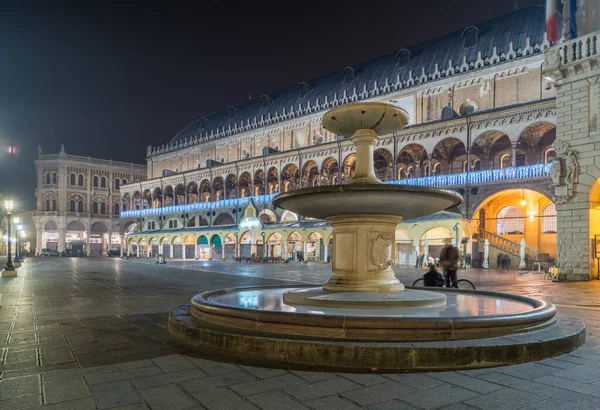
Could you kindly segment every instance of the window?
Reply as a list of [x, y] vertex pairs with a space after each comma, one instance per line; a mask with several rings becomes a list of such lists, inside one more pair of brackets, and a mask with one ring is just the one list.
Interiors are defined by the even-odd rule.
[[474, 46], [478, 43], [479, 37], [479, 32], [477, 28], [475, 27], [469, 27], [463, 31], [464, 45], [466, 47], [470, 47]]
[[51, 209], [51, 205], [50, 200], [47, 199], [45, 202], [45, 209], [46, 211], [50, 211]]
[[475, 171], [480, 171], [481, 169], [481, 161], [478, 159], [474, 159], [472, 163], [472, 169]]
[[154, 221], [149, 221], [148, 224], [148, 230], [155, 230], [156, 228], [156, 222]]
[[106, 179], [107, 178], [103, 177], [101, 179], [101, 186], [102, 188], [106, 188]]
[[343, 71], [342, 73], [343, 79], [344, 84], [347, 84], [353, 81], [355, 77], [355, 73], [353, 68], [351, 67], [346, 67]]
[[71, 175], [70, 173], [70, 184], [71, 186], [75, 186], [76, 184], [76, 176], [73, 172]]
[[44, 183], [49, 184], [51, 183], [51, 177], [50, 173], [46, 173], [45, 181], [47, 181]]
[[125, 203], [123, 203], [122, 208], [123, 211], [127, 211], [127, 204]]
[[121, 185], [126, 185], [127, 184], [127, 180], [125, 179], [123, 179], [121, 183]]
[[80, 174], [78, 177], [78, 186], [84, 186], [84, 176]]
[[177, 229], [178, 227], [178, 221], [176, 220], [170, 220], [169, 223], [169, 229]]
[[101, 203], [100, 208], [100, 213], [103, 215], [107, 214], [106, 213], [106, 205], [105, 203]]
[[497, 234], [501, 235], [512, 234], [524, 234], [524, 219], [522, 211], [518, 207], [514, 206], [508, 206], [503, 208], [498, 212], [497, 219]]
[[550, 148], [546, 150], [544, 156], [544, 162], [547, 164], [557, 157], [556, 154], [555, 150], [551, 148]]
[[98, 187], [98, 176], [94, 176], [93, 179], [93, 187]]
[[84, 212], [84, 202], [81, 200], [78, 201], [78, 206], [77, 211], [80, 212]]
[[441, 174], [441, 167], [440, 163], [436, 163], [433, 167], [433, 175], [436, 176]]
[[467, 99], [461, 103], [459, 107], [459, 111], [460, 115], [470, 115], [474, 113], [478, 108], [478, 102], [474, 100], [470, 99]]
[[309, 90], [310, 92], [310, 87], [304, 82], [303, 82], [299, 84], [297, 88], [298, 88], [300, 98], [301, 97], [303, 97], [308, 94]]
[[54, 173], [52, 175], [52, 183], [55, 184], [57, 183], [57, 175], [58, 174]]
[[[73, 199], [71, 199], [70, 202], [70, 212], [76, 212], [76, 201]], [[74, 175], [73, 173], [72, 175]]]
[[114, 205], [114, 213], [115, 215], [119, 215], [120, 211], [119, 213], [119, 205], [120, 204], [116, 203]]
[[508, 168], [510, 168], [512, 165], [512, 159], [510, 154], [504, 154], [503, 156], [502, 154], [500, 161], [500, 165], [501, 169]]
[[98, 203], [96, 202], [93, 203], [92, 212], [94, 214], [98, 214]]
[[117, 179], [115, 179], [115, 183], [114, 184], [115, 190], [119, 190], [120, 188], [120, 181], [117, 177]]
[[405, 66], [409, 64], [411, 60], [411, 54], [409, 50], [405, 49], [404, 49], [397, 52], [396, 57], [397, 61], [400, 66]]
[[557, 226], [556, 209], [555, 204], [550, 204], [545, 207], [542, 213], [542, 233], [546, 234], [557, 233]]
[[56, 211], [56, 201], [54, 198], [52, 201], [52, 211]]

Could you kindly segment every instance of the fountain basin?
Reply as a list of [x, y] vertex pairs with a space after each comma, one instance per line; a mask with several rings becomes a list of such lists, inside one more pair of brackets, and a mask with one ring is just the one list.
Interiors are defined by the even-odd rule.
[[205, 292], [194, 297], [191, 305], [176, 308], [170, 314], [169, 331], [186, 342], [202, 347], [208, 355], [219, 355], [229, 361], [250, 361], [253, 365], [318, 370], [360, 372], [435, 371], [480, 368], [535, 361], [567, 353], [580, 347], [585, 342], [585, 325], [577, 318], [557, 315], [554, 305], [537, 299], [493, 292], [445, 289], [434, 291], [446, 296], [446, 303], [416, 308], [377, 307], [367, 308], [337, 307], [287, 303], [285, 296], [288, 292], [311, 291], [314, 287], [271, 287], [227, 289]]
[[462, 197], [457, 193], [452, 191], [434, 188], [363, 183], [352, 183], [354, 184], [323, 186], [304, 188], [280, 194], [273, 199], [273, 204], [304, 216], [320, 219], [326, 219], [331, 216], [360, 214], [383, 215], [395, 215], [405, 219], [415, 218], [429, 215], [460, 204]]

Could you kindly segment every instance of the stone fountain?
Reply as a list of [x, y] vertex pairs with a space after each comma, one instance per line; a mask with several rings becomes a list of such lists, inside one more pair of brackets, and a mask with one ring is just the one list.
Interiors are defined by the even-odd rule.
[[575, 350], [585, 341], [585, 326], [577, 319], [558, 315], [552, 304], [536, 299], [501, 293], [452, 289], [406, 289], [395, 275], [392, 252], [397, 224], [404, 218], [414, 218], [431, 214], [460, 204], [462, 197], [451, 191], [420, 187], [385, 185], [374, 175], [373, 150], [379, 135], [390, 134], [403, 128], [408, 122], [408, 114], [398, 107], [384, 103], [357, 103], [336, 108], [326, 113], [323, 119], [323, 126], [337, 135], [349, 135], [356, 148], [355, 174], [349, 184], [304, 188], [279, 195], [272, 201], [275, 205], [308, 217], [326, 219], [333, 228], [332, 276], [322, 287], [306, 286], [273, 286], [227, 289], [205, 292], [195, 296], [191, 304], [172, 310], [168, 326], [172, 334], [212, 352], [224, 354], [229, 360], [252, 359], [266, 365], [331, 370], [362, 371], [410, 371], [460, 369], [502, 365], [542, 359]]

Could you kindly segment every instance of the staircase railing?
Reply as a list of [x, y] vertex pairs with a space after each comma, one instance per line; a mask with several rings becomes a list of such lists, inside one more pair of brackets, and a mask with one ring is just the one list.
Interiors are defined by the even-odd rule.
[[[520, 251], [520, 243], [508, 239], [500, 235], [481, 229], [479, 228], [480, 238], [484, 240], [487, 239], [491, 246], [493, 246], [505, 252], [515, 255], [519, 255]], [[537, 260], [539, 255], [539, 251], [528, 247], [525, 247], [525, 255], [533, 259], [533, 260]]]

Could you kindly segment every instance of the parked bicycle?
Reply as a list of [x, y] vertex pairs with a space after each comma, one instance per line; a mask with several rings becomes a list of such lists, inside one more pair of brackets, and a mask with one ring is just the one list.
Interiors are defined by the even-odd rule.
[[[472, 290], [476, 289], [475, 285], [470, 281], [466, 279], [459, 279], [452, 288], [468, 289], [472, 289]], [[414, 287], [425, 287], [424, 281], [423, 277], [414, 281], [412, 285]]]

